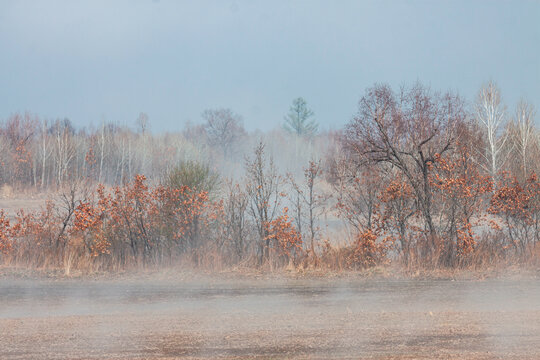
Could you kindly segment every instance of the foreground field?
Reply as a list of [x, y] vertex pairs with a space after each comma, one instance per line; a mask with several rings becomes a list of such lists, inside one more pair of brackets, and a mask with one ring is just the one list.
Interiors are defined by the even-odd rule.
[[264, 279], [192, 279], [185, 280], [116, 280], [96, 281], [0, 280], [0, 359], [131, 359], [216, 358], [229, 359], [252, 358], [292, 358], [447, 359], [540, 358], [540, 282], [536, 280], [449, 281], [330, 279], [318, 280]]

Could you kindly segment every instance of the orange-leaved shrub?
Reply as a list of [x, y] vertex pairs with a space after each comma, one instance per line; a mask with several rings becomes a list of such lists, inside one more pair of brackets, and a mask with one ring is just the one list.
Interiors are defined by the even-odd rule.
[[268, 234], [266, 240], [269, 241], [270, 246], [274, 246], [277, 250], [279, 255], [284, 257], [286, 259], [292, 259], [297, 254], [302, 251], [302, 236], [297, 232], [288, 216], [288, 208], [285, 207], [282, 214], [266, 224]]
[[12, 246], [11, 241], [11, 234], [12, 230], [9, 219], [6, 216], [3, 210], [0, 210], [0, 253], [8, 253], [11, 249]]
[[38, 266], [63, 264], [68, 251], [76, 248], [88, 260], [123, 266], [133, 263], [151, 264], [175, 257], [200, 246], [210, 240], [200, 235], [211, 233], [205, 229], [223, 216], [218, 214], [222, 206], [219, 202], [213, 203], [209, 201], [207, 192], [193, 190], [184, 185], [180, 190], [160, 185], [150, 187], [143, 175], [137, 175], [132, 182], [108, 190], [100, 184], [91, 195], [75, 199], [75, 194], [70, 201], [63, 203], [47, 202], [44, 208], [38, 211], [27, 213], [21, 210], [11, 224], [2, 211], [0, 215], [0, 250], [18, 261], [23, 261]]
[[517, 179], [507, 173], [503, 173], [502, 177], [496, 190], [492, 197], [488, 212], [497, 216], [499, 221], [492, 221], [491, 226], [496, 231], [506, 233], [507, 242], [506, 246], [512, 248], [520, 255], [526, 255], [539, 240], [540, 204], [540, 184], [537, 176], [533, 172], [524, 183], [519, 183]]

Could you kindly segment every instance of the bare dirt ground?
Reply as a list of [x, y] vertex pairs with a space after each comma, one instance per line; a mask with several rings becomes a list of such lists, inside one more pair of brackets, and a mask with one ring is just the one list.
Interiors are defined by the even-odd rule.
[[329, 358], [406, 359], [540, 359], [540, 280], [487, 280], [483, 281], [326, 279], [225, 279], [207, 278], [182, 280], [94, 280], [18, 280], [0, 279], [0, 359], [195, 359], [294, 358], [325, 359]]
[[0, 188], [0, 209], [2, 210], [11, 218], [15, 217], [15, 216], [20, 209], [24, 209], [25, 212], [29, 212], [37, 210], [44, 206], [47, 196], [46, 194], [40, 194], [32, 196], [30, 195], [2, 196], [2, 188]]

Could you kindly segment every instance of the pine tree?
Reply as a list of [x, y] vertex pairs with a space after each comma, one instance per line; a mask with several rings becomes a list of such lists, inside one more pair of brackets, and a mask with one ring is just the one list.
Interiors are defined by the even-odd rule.
[[318, 132], [318, 125], [316, 121], [311, 119], [314, 115], [313, 111], [307, 107], [306, 101], [301, 97], [294, 99], [288, 114], [284, 118], [285, 120], [284, 129], [291, 133], [295, 134], [298, 136], [312, 137]]

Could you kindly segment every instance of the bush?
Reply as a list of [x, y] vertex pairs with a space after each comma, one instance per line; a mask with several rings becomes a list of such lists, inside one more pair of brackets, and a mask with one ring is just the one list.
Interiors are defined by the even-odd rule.
[[184, 161], [172, 169], [167, 175], [165, 183], [166, 186], [172, 189], [180, 189], [185, 186], [194, 191], [212, 193], [216, 190], [219, 184], [219, 176], [215, 173], [206, 165], [192, 161]]

